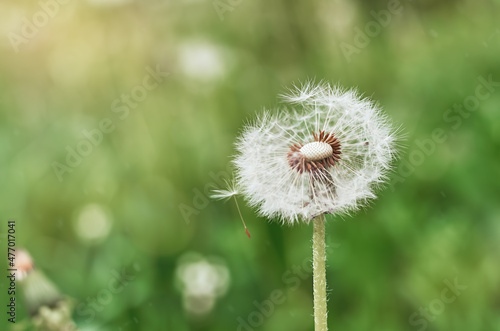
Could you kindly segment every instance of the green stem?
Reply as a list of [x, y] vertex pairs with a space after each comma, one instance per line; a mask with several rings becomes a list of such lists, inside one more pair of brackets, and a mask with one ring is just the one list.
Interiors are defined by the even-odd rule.
[[325, 216], [322, 214], [313, 219], [313, 283], [314, 305], [314, 309], [315, 331], [327, 331], [327, 304], [326, 281], [326, 271], [325, 264], [326, 260], [325, 237]]

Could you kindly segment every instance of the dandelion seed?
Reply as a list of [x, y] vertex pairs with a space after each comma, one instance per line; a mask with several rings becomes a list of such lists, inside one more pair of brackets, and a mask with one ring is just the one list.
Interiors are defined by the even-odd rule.
[[226, 186], [229, 188], [226, 190], [215, 190], [211, 191], [214, 192], [210, 197], [214, 199], [225, 200], [229, 200], [233, 196], [240, 218], [245, 228], [245, 232], [250, 239], [251, 237], [244, 220], [240, 209], [237, 201], [236, 197], [239, 193], [238, 188], [237, 190], [235, 181], [231, 182], [226, 181]]
[[230, 198], [235, 196], [239, 194], [239, 191], [234, 180], [228, 181], [229, 180], [224, 180], [226, 189], [222, 189], [212, 190], [213, 193], [209, 196], [213, 199], [222, 200], [229, 200]]
[[216, 199], [223, 200], [227, 200], [234, 196], [235, 196], [239, 193], [237, 191], [221, 190], [215, 190], [211, 191], [213, 192], [210, 196], [211, 198]]

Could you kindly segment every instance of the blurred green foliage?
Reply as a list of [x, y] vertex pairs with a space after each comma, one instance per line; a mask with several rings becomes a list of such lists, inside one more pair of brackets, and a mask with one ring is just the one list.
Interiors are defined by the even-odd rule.
[[[98, 0], [68, 3], [51, 8], [53, 14], [44, 22], [40, 3], [25, 0], [0, 3], [1, 56], [0, 61], [0, 133], [1, 251], [6, 251], [6, 221], [15, 218], [17, 245], [28, 249], [38, 266], [64, 294], [76, 300], [75, 322], [83, 330], [235, 330], [243, 319], [255, 330], [313, 330], [311, 276], [298, 276], [296, 266], [309, 265], [311, 226], [284, 227], [259, 217], [250, 208], [241, 208], [252, 236], [248, 241], [233, 203], [208, 201], [205, 192], [220, 182], [212, 177], [227, 171], [235, 139], [245, 122], [263, 108], [279, 106], [277, 95], [292, 84], [308, 79], [324, 80], [348, 87], [354, 86], [378, 102], [407, 135], [401, 157], [388, 186], [370, 207], [351, 218], [328, 218], [329, 325], [335, 330], [500, 330], [500, 166], [500, 87], [481, 88], [481, 99], [473, 103], [482, 78], [500, 82], [499, 1], [228, 1]], [[212, 261], [230, 276], [225, 289], [213, 298], [213, 306], [204, 313], [195, 313], [186, 298], [203, 305], [207, 297], [187, 296], [180, 266], [196, 252], [198, 260]], [[276, 289], [287, 299], [273, 306], [273, 312], [259, 320], [257, 306], [270, 299]], [[105, 297], [115, 273], [124, 271], [132, 278], [119, 292]], [[443, 292], [455, 279], [466, 288], [450, 302], [443, 302]], [[28, 317], [19, 294], [17, 319], [28, 323]], [[1, 279], [1, 307], [7, 302], [7, 282]], [[146, 76], [158, 69], [170, 74], [157, 81]], [[78, 149], [88, 156], [71, 159], [68, 151]], [[38, 14], [35, 32], [24, 26]], [[96, 135], [104, 121], [114, 129]], [[91, 298], [108, 303], [91, 309]], [[440, 129], [441, 141], [432, 140], [435, 129]], [[54, 162], [69, 167], [56, 171]], [[129, 103], [120, 98], [134, 93]], [[430, 309], [426, 319], [421, 307]]]

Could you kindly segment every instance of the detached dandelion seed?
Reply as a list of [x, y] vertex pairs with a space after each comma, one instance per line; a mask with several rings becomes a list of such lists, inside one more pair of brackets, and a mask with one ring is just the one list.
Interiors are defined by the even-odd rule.
[[238, 203], [236, 197], [237, 196], [239, 192], [236, 187], [236, 185], [233, 181], [233, 183], [226, 181], [226, 186], [229, 188], [226, 190], [213, 190], [213, 192], [211, 196], [211, 198], [215, 199], [228, 200], [233, 196], [240, 218], [245, 228], [245, 232], [250, 239], [251, 237], [243, 217]]
[[283, 96], [284, 101], [293, 106], [282, 110], [275, 114], [264, 112], [254, 122], [247, 125], [236, 143], [237, 154], [234, 160], [236, 170], [235, 191], [242, 194], [251, 206], [256, 208], [261, 216], [278, 219], [284, 224], [292, 225], [300, 222], [313, 223], [313, 247], [314, 313], [316, 330], [327, 330], [327, 312], [325, 262], [325, 214], [345, 215], [354, 212], [375, 197], [375, 191], [386, 179], [396, 154], [396, 132], [378, 105], [366, 98], [361, 97], [355, 90], [346, 90], [324, 83], [317, 84], [307, 83], [291, 90]]

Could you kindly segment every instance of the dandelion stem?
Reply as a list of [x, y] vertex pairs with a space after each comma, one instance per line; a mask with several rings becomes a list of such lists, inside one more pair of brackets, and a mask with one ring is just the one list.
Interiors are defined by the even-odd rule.
[[322, 214], [313, 219], [313, 285], [314, 305], [314, 309], [315, 331], [327, 331], [327, 304], [326, 281], [326, 271], [325, 264], [326, 260], [325, 237], [325, 216]]

